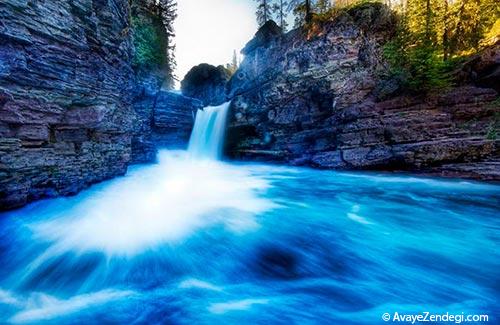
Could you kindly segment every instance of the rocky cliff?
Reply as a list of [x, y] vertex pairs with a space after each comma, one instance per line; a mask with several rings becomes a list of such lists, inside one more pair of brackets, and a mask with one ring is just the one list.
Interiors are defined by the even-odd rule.
[[[169, 107], [162, 104], [160, 92], [162, 76], [147, 71], [141, 75], [133, 66], [134, 49], [129, 0], [47, 0], [43, 1], [1, 0], [0, 5], [0, 210], [17, 207], [40, 198], [74, 194], [93, 183], [124, 174], [131, 162], [152, 161], [155, 151], [152, 125], [165, 130], [165, 120], [188, 129], [192, 121], [191, 108], [183, 115], [178, 113], [178, 106], [169, 121]], [[163, 125], [154, 124], [154, 113], [159, 111]]]
[[[497, 132], [499, 125], [499, 104], [498, 93], [488, 85], [498, 85], [498, 81], [470, 80], [479, 77], [477, 73], [467, 73], [462, 84], [439, 94], [420, 96], [401, 96], [385, 100], [381, 94], [391, 93], [391, 83], [383, 82], [378, 76], [386, 68], [381, 53], [382, 47], [394, 30], [394, 18], [384, 5], [367, 5], [344, 13], [332, 21], [325, 22], [306, 30], [295, 30], [284, 35], [272, 21], [265, 25], [248, 44], [243, 51], [245, 58], [239, 69], [229, 83], [229, 96], [233, 100], [227, 152], [231, 157], [280, 161], [296, 165], [306, 165], [322, 168], [426, 171], [446, 175], [500, 180]], [[475, 64], [483, 67], [490, 80], [500, 63], [500, 52], [498, 48], [487, 59]], [[484, 68], [486, 62], [494, 67]]]
[[2, 208], [22, 205], [29, 201], [43, 197], [74, 193], [94, 182], [125, 173], [130, 157], [131, 132], [136, 117], [130, 105], [133, 85], [133, 72], [130, 66], [132, 50], [131, 39], [127, 31], [129, 14], [127, 1], [86, 1], [82, 0], [62, 1], [51, 0], [43, 1], [4, 0], [0, 4], [0, 204]]

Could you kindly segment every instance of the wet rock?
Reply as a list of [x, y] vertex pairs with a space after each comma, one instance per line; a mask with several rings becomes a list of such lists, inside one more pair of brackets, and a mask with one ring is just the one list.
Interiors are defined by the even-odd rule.
[[26, 1], [4, 0], [0, 5], [0, 210], [21, 206], [35, 199], [75, 193], [93, 183], [125, 173], [130, 159], [131, 133], [137, 116], [131, 106], [134, 77], [130, 64], [133, 49], [130, 36], [126, 31], [129, 26], [129, 6], [127, 1], [107, 1], [93, 2], [81, 0], [67, 1]]
[[143, 2], [134, 0], [96, 1], [81, 0], [63, 1], [50, 0], [40, 1], [26, 1], [6, 0], [0, 2], [0, 210], [18, 207], [37, 199], [62, 195], [73, 195], [92, 184], [126, 173], [129, 164], [154, 161], [158, 143], [164, 140], [185, 142], [193, 122], [192, 111], [194, 101], [172, 99], [161, 90], [166, 78], [161, 66], [133, 66], [134, 48], [133, 44], [134, 30], [130, 23], [130, 17], [139, 15], [143, 21], [157, 20], [150, 11], [143, 8]]
[[199, 100], [181, 95], [181, 94], [173, 92], [160, 92], [157, 97], [153, 115], [153, 137], [156, 144], [160, 146], [177, 147], [185, 147], [188, 141], [194, 124], [194, 120], [197, 110], [203, 108], [203, 103]]

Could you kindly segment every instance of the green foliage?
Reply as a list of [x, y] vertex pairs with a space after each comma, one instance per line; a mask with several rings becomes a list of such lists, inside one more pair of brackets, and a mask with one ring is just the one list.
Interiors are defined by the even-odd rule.
[[429, 42], [416, 43], [409, 34], [400, 30], [394, 39], [387, 43], [384, 47], [384, 55], [390, 66], [389, 76], [397, 78], [403, 82], [403, 87], [411, 91], [418, 92], [423, 92], [446, 87], [449, 83], [448, 67], [444, 61], [439, 57], [437, 49]]
[[460, 56], [473, 54], [478, 51], [480, 47], [494, 23], [498, 12], [493, 0], [458, 0], [454, 1], [442, 0], [415, 0], [407, 2], [407, 6], [398, 10], [400, 19], [396, 36], [384, 46], [384, 55], [390, 65], [390, 76], [398, 75], [403, 80], [407, 89], [415, 91], [428, 91], [445, 87], [449, 84], [450, 80], [449, 72], [459, 65], [462, 60]]
[[132, 25], [134, 32], [134, 45], [136, 50], [133, 62], [134, 66], [137, 67], [147, 68], [160, 67], [166, 62], [166, 45], [162, 36], [160, 27], [145, 21], [139, 18], [135, 17], [132, 20]]

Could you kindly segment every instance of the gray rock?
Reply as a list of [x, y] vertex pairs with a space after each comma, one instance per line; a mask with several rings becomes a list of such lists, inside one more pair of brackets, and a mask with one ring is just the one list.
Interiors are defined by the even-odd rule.
[[181, 148], [185, 147], [189, 139], [193, 126], [195, 117], [197, 110], [203, 108], [203, 103], [199, 100], [192, 98], [173, 92], [160, 92], [157, 97], [156, 104], [154, 108], [153, 119], [153, 137], [156, 144], [160, 146], [167, 146], [170, 148]]
[[[349, 10], [334, 20], [320, 24], [309, 30], [294, 30], [284, 35], [270, 25], [260, 30], [244, 49], [245, 59], [228, 84], [228, 95], [232, 99], [230, 124], [226, 151], [229, 156], [241, 159], [275, 160], [296, 165], [308, 165], [321, 168], [431, 171], [447, 176], [459, 176], [498, 180], [498, 173], [491, 173], [492, 168], [484, 168], [486, 160], [491, 167], [500, 161], [497, 139], [499, 98], [495, 89], [500, 82], [489, 82], [497, 69], [500, 45], [488, 49], [467, 65], [475, 74], [461, 85], [436, 94], [424, 96], [398, 96], [399, 80], [381, 81], [378, 76], [387, 68], [382, 55], [382, 48], [394, 29], [394, 18], [384, 5], [371, 3]], [[453, 172], [446, 173], [447, 166], [453, 166]], [[477, 164], [478, 172], [471, 171]]]
[[[6, 0], [0, 2], [0, 210], [18, 207], [37, 199], [62, 195], [72, 195], [94, 183], [124, 174], [131, 163], [150, 162], [155, 159], [157, 141], [181, 142], [185, 144], [193, 122], [192, 111], [200, 102], [160, 91], [165, 78], [160, 66], [132, 69], [133, 46], [132, 42], [133, 32], [130, 25], [130, 2], [126, 0], [104, 1], [75, 0], [69, 1], [26, 1]], [[136, 15], [141, 13], [141, 3], [132, 1]]]

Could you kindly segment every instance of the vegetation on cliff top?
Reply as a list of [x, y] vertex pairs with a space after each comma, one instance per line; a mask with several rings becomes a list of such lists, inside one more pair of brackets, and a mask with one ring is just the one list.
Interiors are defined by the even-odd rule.
[[131, 25], [134, 32], [134, 41], [135, 53], [133, 61], [134, 66], [139, 69], [160, 69], [164, 71], [167, 80], [166, 87], [173, 88], [176, 79], [175, 72], [176, 65], [175, 54], [175, 46], [173, 41], [175, 34], [173, 24], [177, 16], [177, 2], [174, 0], [132, 0], [131, 3], [132, 10]]
[[[292, 12], [296, 17], [296, 23], [313, 33], [322, 24], [333, 20], [346, 13], [352, 16], [361, 13], [368, 16], [356, 20], [366, 25], [380, 20], [373, 20], [373, 14], [383, 14], [384, 10], [376, 10], [382, 4], [388, 6], [397, 16], [395, 32], [384, 48], [384, 55], [389, 67], [385, 77], [398, 79], [404, 88], [410, 91], [424, 92], [445, 87], [450, 83], [450, 71], [466, 57], [476, 53], [485, 47], [498, 41], [500, 32], [500, 5], [497, 0], [416, 0], [382, 1], [348, 0], [335, 1], [311, 0], [296, 0], [292, 1], [259, 1], [257, 16], [259, 23], [263, 23], [264, 18], [273, 19], [273, 8], [281, 9], [274, 12], [280, 13], [284, 5], [288, 6], [288, 12]], [[265, 14], [261, 9], [265, 7], [272, 8]], [[367, 30], [375, 26], [365, 26]], [[280, 21], [280, 15], [274, 15]]]
[[167, 59], [164, 49], [166, 45], [164, 37], [162, 37], [161, 25], [156, 24], [152, 24], [143, 17], [132, 17], [132, 26], [134, 30], [134, 38], [135, 54], [133, 60], [134, 66], [139, 67], [150, 68], [161, 67]]

